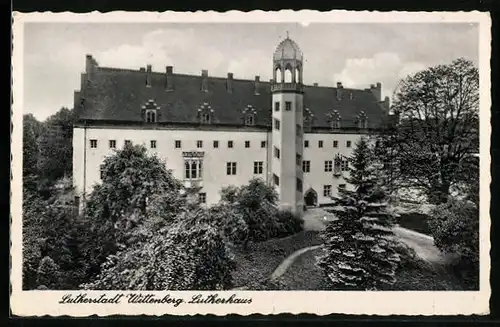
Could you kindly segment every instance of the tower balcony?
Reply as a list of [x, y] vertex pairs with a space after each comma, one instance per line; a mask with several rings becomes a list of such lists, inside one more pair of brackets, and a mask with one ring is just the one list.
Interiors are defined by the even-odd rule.
[[292, 92], [303, 93], [303, 85], [299, 83], [275, 83], [271, 85], [271, 92]]

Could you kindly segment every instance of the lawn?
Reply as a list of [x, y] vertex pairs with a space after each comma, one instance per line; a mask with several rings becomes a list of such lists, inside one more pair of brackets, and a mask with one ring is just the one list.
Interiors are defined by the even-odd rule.
[[237, 264], [237, 268], [233, 273], [233, 281], [235, 287], [247, 287], [250, 289], [259, 289], [265, 284], [272, 273], [284, 259], [297, 250], [310, 246], [322, 244], [316, 231], [303, 231], [294, 235], [278, 239], [274, 239], [259, 243], [250, 244], [248, 251], [238, 250], [235, 254], [235, 259]]
[[[418, 259], [413, 259], [409, 260], [404, 260], [403, 263], [396, 273], [397, 282], [386, 290], [398, 291], [399, 290], [409, 291], [413, 290], [417, 291], [436, 290], [461, 290], [463, 289], [459, 281], [451, 274], [443, 268], [441, 269], [434, 267]], [[321, 254], [322, 249], [317, 249], [305, 253], [301, 256], [290, 266], [288, 270], [276, 283], [284, 290], [327, 290], [324, 277], [321, 271], [315, 264], [316, 260], [315, 257]]]
[[400, 226], [404, 228], [408, 229], [424, 234], [428, 235], [432, 235], [427, 220], [429, 216], [425, 214], [414, 212], [407, 213], [403, 213], [399, 214], [397, 221]]

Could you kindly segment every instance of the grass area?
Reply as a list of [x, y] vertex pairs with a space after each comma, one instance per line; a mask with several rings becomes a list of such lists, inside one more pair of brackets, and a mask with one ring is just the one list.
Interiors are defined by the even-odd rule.
[[[443, 268], [436, 268], [416, 258], [412, 258], [403, 261], [401, 266], [396, 273], [397, 282], [384, 290], [399, 291], [409, 291], [413, 290], [417, 291], [436, 290], [463, 290], [462, 286], [458, 280], [451, 274]], [[316, 249], [305, 253], [301, 256], [290, 266], [288, 270], [279, 280], [277, 284], [284, 290], [327, 290], [325, 279], [321, 270], [315, 265], [316, 257], [321, 254], [322, 249]]]
[[233, 273], [233, 281], [235, 287], [247, 286], [251, 289], [260, 288], [265, 284], [272, 273], [284, 259], [297, 250], [306, 247], [321, 244], [318, 233], [313, 231], [303, 231], [294, 235], [278, 239], [274, 239], [259, 243], [250, 244], [248, 251], [238, 250], [235, 255], [236, 257], [237, 268]]
[[412, 212], [408, 213], [401, 213], [398, 219], [398, 223], [401, 227], [405, 228], [424, 234], [428, 235], [432, 235], [429, 226], [427, 222], [428, 217], [429, 216], [421, 213]]

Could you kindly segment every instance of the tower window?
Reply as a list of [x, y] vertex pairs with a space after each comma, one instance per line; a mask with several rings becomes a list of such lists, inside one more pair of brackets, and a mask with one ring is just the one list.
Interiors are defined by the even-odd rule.
[[274, 127], [276, 130], [280, 130], [280, 122], [279, 120], [275, 118], [274, 121]]
[[286, 101], [285, 104], [285, 110], [287, 111], [291, 111], [292, 109], [292, 102], [288, 101]]
[[300, 125], [298, 124], [296, 124], [296, 135], [300, 137], [302, 134], [302, 129]]
[[236, 175], [236, 162], [227, 162], [226, 165], [227, 175]]
[[280, 112], [280, 102], [275, 102], [274, 107], [274, 111], [278, 112], [279, 110]]
[[302, 156], [300, 154], [296, 154], [296, 162], [297, 166], [301, 166], [302, 162]]
[[211, 120], [211, 116], [210, 113], [203, 113], [201, 116], [201, 123], [204, 124], [210, 124]]
[[90, 147], [93, 148], [97, 148], [97, 140], [93, 139], [91, 140], [90, 141]]
[[302, 162], [302, 166], [303, 172], [308, 173], [310, 172], [310, 162], [309, 160], [305, 160]]
[[273, 181], [276, 186], [279, 186], [279, 177], [275, 174], [273, 174]]
[[303, 184], [301, 179], [297, 178], [296, 181], [296, 189], [298, 192], [302, 192], [303, 190]]
[[175, 140], [175, 148], [181, 148], [181, 141], [179, 140]]
[[245, 118], [245, 124], [248, 125], [254, 125], [254, 115], [252, 114], [248, 114]]
[[279, 149], [276, 147], [274, 147], [274, 155], [278, 160], [280, 157], [280, 149]]

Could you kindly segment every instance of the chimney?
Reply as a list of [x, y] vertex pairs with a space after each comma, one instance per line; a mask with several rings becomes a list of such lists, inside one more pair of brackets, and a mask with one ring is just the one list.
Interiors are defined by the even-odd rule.
[[254, 87], [254, 93], [255, 95], [259, 95], [260, 93], [259, 94], [260, 84], [260, 76], [255, 76]]
[[341, 82], [337, 82], [336, 97], [339, 102], [342, 98], [342, 92], [343, 86]]
[[313, 83], [313, 86], [317, 87], [318, 85], [318, 83]]
[[208, 70], [202, 70], [202, 81], [201, 90], [204, 92], [208, 92]]
[[227, 80], [226, 84], [227, 90], [229, 93], [232, 93], [233, 89], [233, 73], [229, 73], [231, 72], [227, 73]]
[[152, 66], [148, 64], [146, 70], [147, 74], [146, 75], [146, 87], [151, 87], [151, 74], [150, 74], [152, 70], [151, 67]]
[[173, 67], [171, 66], [166, 66], [166, 87], [167, 91], [169, 91], [173, 90]]
[[89, 54], [86, 55], [85, 71], [87, 78], [90, 82], [93, 79], [98, 66], [98, 65], [95, 59]]
[[370, 89], [372, 93], [375, 97], [378, 102], [382, 101], [381, 92], [381, 83], [379, 82], [377, 82], [376, 85], [370, 85]]

